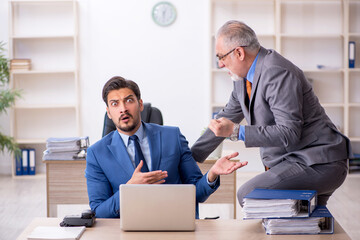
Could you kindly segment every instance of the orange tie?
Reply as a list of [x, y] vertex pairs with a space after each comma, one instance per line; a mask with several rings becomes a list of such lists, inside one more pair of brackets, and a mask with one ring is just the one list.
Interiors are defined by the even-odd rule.
[[246, 88], [249, 99], [250, 99], [251, 95], [252, 85], [252, 83], [246, 79]]

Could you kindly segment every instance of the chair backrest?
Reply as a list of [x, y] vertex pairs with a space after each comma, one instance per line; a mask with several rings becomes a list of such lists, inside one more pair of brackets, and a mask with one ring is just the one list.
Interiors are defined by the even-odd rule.
[[[141, 117], [142, 121], [149, 123], [155, 123], [161, 125], [163, 125], [163, 119], [161, 111], [157, 108], [151, 106], [151, 103], [144, 103], [144, 109], [141, 113]], [[116, 130], [116, 128], [112, 120], [108, 118], [107, 113], [105, 113], [103, 130], [102, 137], [115, 130]]]

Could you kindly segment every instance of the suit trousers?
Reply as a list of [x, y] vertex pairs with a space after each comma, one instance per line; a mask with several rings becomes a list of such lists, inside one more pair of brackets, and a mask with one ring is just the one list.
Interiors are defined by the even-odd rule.
[[318, 205], [326, 205], [329, 198], [336, 189], [341, 186], [345, 179], [348, 171], [347, 160], [336, 161], [324, 164], [316, 164], [309, 166], [296, 162], [292, 162], [285, 160], [268, 170], [256, 176], [245, 183], [238, 189], [237, 195], [240, 205], [243, 206], [243, 198], [255, 188], [274, 189], [288, 189], [311, 190], [316, 190], [318, 198]]

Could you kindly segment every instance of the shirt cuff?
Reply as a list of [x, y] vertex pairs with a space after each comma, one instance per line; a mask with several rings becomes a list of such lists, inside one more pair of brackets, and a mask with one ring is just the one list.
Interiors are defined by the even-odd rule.
[[214, 188], [216, 185], [217, 179], [218, 181], [219, 176], [217, 176], [217, 177], [213, 182], [209, 182], [208, 176], [208, 172], [206, 175], [206, 179], [208, 184], [211, 188]]
[[245, 126], [244, 125], [240, 125], [239, 136], [239, 138], [237, 139], [244, 141], [245, 141]]

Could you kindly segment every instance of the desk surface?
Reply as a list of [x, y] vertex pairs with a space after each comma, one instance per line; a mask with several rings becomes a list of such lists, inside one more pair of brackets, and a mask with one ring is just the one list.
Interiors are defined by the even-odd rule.
[[[97, 219], [95, 225], [91, 228], [87, 228], [80, 240], [116, 239], [133, 240], [138, 240], [145, 239], [149, 240], [174, 239], [195, 239], [199, 240], [203, 239], [207, 240], [211, 239], [234, 240], [255, 240], [270, 239], [291, 240], [289, 239], [324, 240], [326, 239], [331, 240], [351, 240], [339, 224], [335, 221], [335, 234], [315, 235], [266, 235], [264, 230], [261, 224], [261, 220], [196, 220], [196, 232], [123, 232], [120, 228], [120, 219]], [[35, 218], [17, 239], [20, 240], [25, 240], [27, 237], [36, 226], [58, 226], [62, 219], [58, 218]]]

